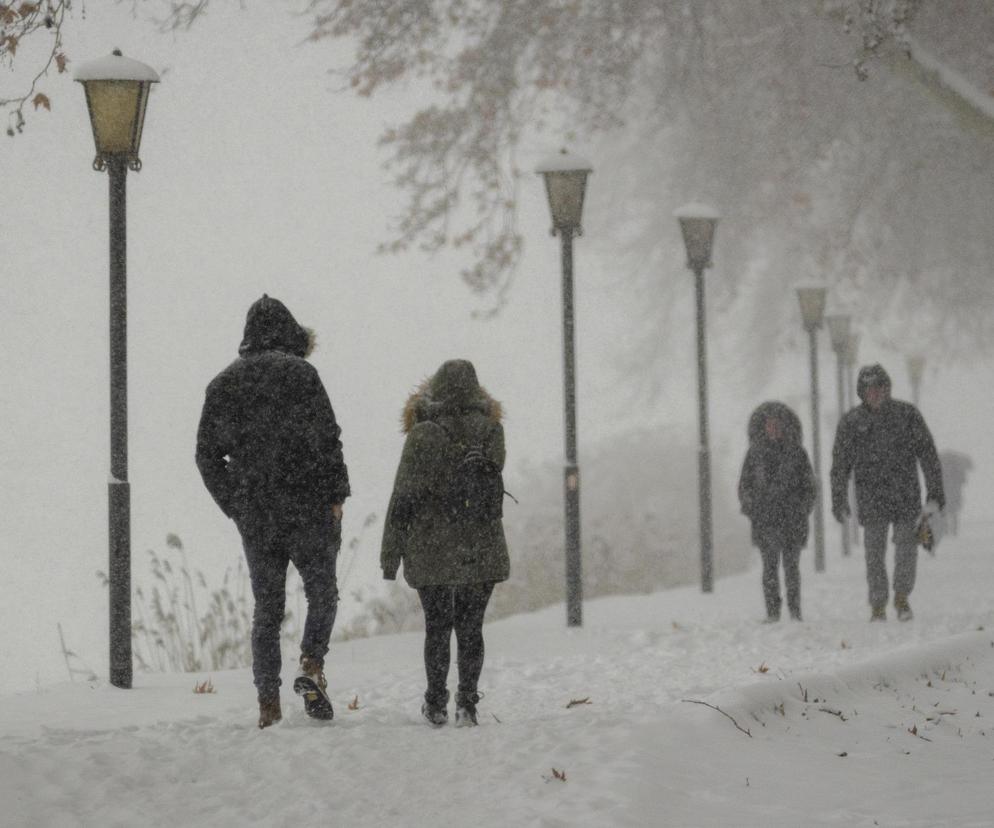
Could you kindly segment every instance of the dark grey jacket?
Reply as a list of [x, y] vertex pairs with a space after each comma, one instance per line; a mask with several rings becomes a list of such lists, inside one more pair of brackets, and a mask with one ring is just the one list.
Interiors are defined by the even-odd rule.
[[343, 459], [340, 431], [329, 398], [315, 368], [304, 359], [309, 347], [309, 336], [282, 303], [265, 295], [249, 309], [239, 357], [208, 385], [197, 437], [196, 462], [208, 491], [229, 518], [268, 509], [306, 513], [343, 502], [350, 493], [347, 469]]
[[[738, 491], [741, 510], [751, 520], [753, 542], [757, 542], [758, 530], [772, 528], [782, 530], [789, 545], [799, 548], [806, 544], [809, 528], [809, 517], [815, 501], [815, 483], [809, 458], [801, 442], [801, 424], [795, 413], [785, 404], [773, 401], [761, 404], [751, 415], [748, 428], [749, 446], [740, 476]], [[778, 440], [770, 440], [765, 433], [764, 428], [766, 417], [773, 417], [780, 421], [784, 435]]]
[[503, 581], [509, 577], [509, 557], [501, 518], [486, 522], [450, 520], [444, 500], [446, 484], [469, 445], [481, 445], [485, 456], [503, 469], [505, 450], [500, 406], [479, 384], [471, 362], [453, 359], [443, 364], [436, 374], [411, 395], [404, 409], [403, 426], [407, 433], [385, 523], [381, 552], [381, 566], [385, 578], [394, 579], [402, 560], [404, 576], [410, 586], [455, 585]]
[[918, 476], [919, 463], [924, 475], [927, 498], [945, 506], [940, 464], [933, 439], [919, 411], [909, 403], [888, 398], [875, 412], [865, 403], [849, 411], [839, 423], [834, 443], [831, 481], [833, 512], [838, 516], [847, 506], [847, 487], [850, 474], [854, 474], [858, 517], [861, 525], [914, 520], [921, 511], [921, 491]]

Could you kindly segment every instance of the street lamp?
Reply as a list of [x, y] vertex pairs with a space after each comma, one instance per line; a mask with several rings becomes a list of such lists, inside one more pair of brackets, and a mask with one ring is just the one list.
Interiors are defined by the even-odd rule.
[[920, 388], [925, 366], [925, 356], [921, 354], [912, 354], [907, 357], [907, 365], [912, 388], [912, 398], [913, 404], [918, 408], [920, 404]]
[[692, 203], [679, 208], [673, 213], [679, 222], [687, 254], [687, 263], [695, 277], [697, 362], [698, 367], [699, 479], [699, 505], [701, 564], [701, 587], [703, 592], [710, 593], [713, 588], [712, 511], [710, 473], [705, 326], [705, 301], [703, 271], [712, 264], [711, 255], [715, 229], [720, 216], [717, 211], [707, 205]]
[[565, 451], [564, 485], [566, 552], [566, 575], [567, 625], [582, 626], [582, 587], [580, 525], [580, 481], [577, 457], [573, 264], [573, 236], [582, 235], [581, 219], [587, 177], [592, 170], [591, 165], [582, 159], [570, 155], [564, 150], [539, 164], [536, 171], [544, 177], [553, 223], [551, 234], [561, 236], [563, 327]]
[[[832, 348], [836, 355], [837, 372], [838, 416], [840, 422], [845, 414], [846, 408], [845, 377], [845, 367], [850, 337], [851, 320], [848, 315], [830, 315], [825, 318], [829, 331]], [[848, 557], [851, 551], [849, 528], [845, 523], [841, 525], [842, 548], [843, 556]]]
[[127, 455], [127, 357], [126, 294], [126, 176], [128, 169], [138, 172], [142, 166], [138, 155], [150, 86], [160, 79], [151, 67], [123, 56], [117, 49], [112, 54], [81, 65], [74, 78], [83, 84], [96, 147], [93, 168], [98, 171], [108, 170], [110, 201], [110, 440], [109, 523], [109, 567], [110, 683], [117, 687], [130, 688], [132, 684], [130, 550], [130, 494]]
[[816, 287], [801, 287], [797, 289], [803, 325], [809, 335], [810, 349], [811, 398], [812, 410], [812, 439], [813, 443], [812, 460], [815, 482], [816, 499], [814, 513], [815, 572], [825, 572], [824, 537], [824, 526], [820, 448], [819, 400], [817, 346], [817, 330], [821, 327], [824, 313], [826, 289], [817, 285]]

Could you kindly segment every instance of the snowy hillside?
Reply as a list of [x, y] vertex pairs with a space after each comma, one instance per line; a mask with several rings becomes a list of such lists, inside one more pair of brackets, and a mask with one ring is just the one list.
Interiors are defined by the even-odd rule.
[[[247, 670], [205, 675], [137, 675], [134, 691], [73, 683], [2, 698], [0, 709], [0, 825], [368, 825], [607, 826], [990, 825], [990, 776], [994, 759], [994, 603], [992, 595], [994, 523], [974, 524], [941, 544], [935, 558], [921, 556], [912, 623], [869, 624], [861, 554], [844, 561], [831, 549], [827, 573], [816, 577], [803, 561], [805, 622], [763, 625], [758, 569], [719, 581], [713, 596], [689, 587], [640, 597], [617, 597], [588, 602], [583, 630], [566, 630], [561, 606], [488, 624], [480, 728], [431, 730], [419, 720], [421, 636], [413, 634], [354, 641], [334, 647], [327, 668], [337, 715], [330, 725], [309, 721], [286, 689], [284, 722], [266, 731], [256, 730], [253, 687]], [[215, 693], [194, 695], [194, 685], [209, 678]]]

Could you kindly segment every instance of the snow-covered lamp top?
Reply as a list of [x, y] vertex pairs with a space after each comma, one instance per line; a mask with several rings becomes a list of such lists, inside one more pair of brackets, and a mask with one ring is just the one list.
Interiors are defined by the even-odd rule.
[[593, 167], [589, 162], [564, 150], [543, 160], [536, 168], [535, 172], [544, 176], [553, 222], [552, 232], [563, 231], [579, 234], [581, 230], [581, 222], [586, 180]]
[[720, 218], [718, 211], [709, 205], [693, 202], [676, 209], [673, 214], [679, 221], [688, 258], [688, 265], [695, 273], [699, 273], [712, 264], [711, 256], [714, 236], [717, 223]]
[[97, 153], [94, 167], [101, 170], [111, 158], [122, 158], [133, 169], [141, 168], [138, 157], [148, 96], [151, 84], [159, 81], [159, 76], [152, 68], [140, 62], [123, 56], [118, 49], [111, 54], [80, 65], [74, 76], [84, 87]]
[[843, 314], [826, 315], [825, 320], [828, 327], [832, 348], [838, 354], [843, 355], [848, 346], [851, 324], [851, 320], [850, 316]]
[[826, 287], [819, 285], [797, 287], [797, 292], [803, 323], [806, 330], [813, 330], [821, 327], [823, 320], [826, 297]]

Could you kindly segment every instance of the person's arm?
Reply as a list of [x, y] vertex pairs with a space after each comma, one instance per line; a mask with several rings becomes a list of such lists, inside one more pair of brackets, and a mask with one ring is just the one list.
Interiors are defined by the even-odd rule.
[[849, 417], [845, 416], [839, 423], [834, 440], [830, 478], [832, 501], [832, 512], [837, 521], [842, 522], [850, 512], [848, 500], [848, 482], [855, 460], [855, 449]]
[[741, 513], [751, 518], [752, 514], [753, 494], [752, 472], [753, 464], [752, 451], [750, 447], [746, 454], [741, 471], [737, 490]]
[[384, 531], [381, 547], [381, 568], [385, 579], [394, 580], [405, 550], [410, 530], [418, 509], [426, 498], [433, 449], [429, 429], [439, 428], [433, 424], [421, 424], [413, 429], [406, 437], [397, 471], [384, 525]]
[[926, 500], [935, 502], [940, 510], [945, 507], [945, 498], [941, 470], [941, 466], [933, 438], [921, 414], [916, 409], [913, 420], [913, 442], [915, 453], [924, 475], [926, 487]]
[[308, 374], [311, 415], [311, 420], [316, 436], [320, 461], [319, 485], [327, 492], [334, 515], [341, 519], [342, 505], [351, 492], [347, 467], [344, 461], [343, 448], [340, 438], [341, 430], [338, 424], [328, 395], [315, 369], [308, 364]]
[[231, 448], [231, 439], [225, 415], [231, 405], [225, 401], [223, 390], [216, 381], [208, 386], [198, 428], [195, 459], [204, 483], [210, 494], [226, 516], [232, 517], [232, 502], [233, 494], [227, 466], [227, 457]]

